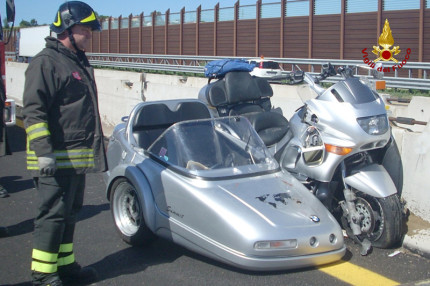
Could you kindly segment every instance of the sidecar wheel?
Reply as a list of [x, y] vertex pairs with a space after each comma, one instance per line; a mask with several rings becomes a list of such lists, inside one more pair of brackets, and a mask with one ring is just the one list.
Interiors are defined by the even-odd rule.
[[361, 224], [361, 228], [363, 233], [359, 236], [354, 236], [350, 227], [345, 218], [342, 218], [342, 226], [347, 232], [349, 236], [357, 242], [366, 238], [371, 242], [374, 247], [381, 248], [388, 248], [396, 246], [401, 241], [402, 231], [402, 217], [401, 206], [399, 198], [396, 194], [383, 198], [376, 198], [360, 192], [356, 192], [356, 209], [363, 217]]
[[142, 209], [142, 204], [137, 194], [135, 187], [125, 179], [119, 179], [114, 185], [110, 197], [112, 216], [117, 230], [124, 241], [129, 244], [135, 246], [149, 244], [155, 239], [155, 236], [150, 229], [146, 226]]

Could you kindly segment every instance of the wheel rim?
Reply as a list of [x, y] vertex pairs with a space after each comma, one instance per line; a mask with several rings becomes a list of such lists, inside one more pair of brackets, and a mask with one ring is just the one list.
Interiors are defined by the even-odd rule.
[[357, 196], [356, 209], [362, 218], [362, 220], [360, 224], [362, 233], [361, 238], [367, 237], [370, 241], [374, 241], [378, 240], [381, 236], [383, 232], [384, 226], [384, 214], [382, 208], [377, 200], [373, 198], [367, 196], [365, 197]]
[[120, 184], [114, 194], [113, 207], [114, 218], [117, 226], [120, 231], [125, 235], [130, 236], [134, 235], [138, 230], [140, 226], [141, 222], [141, 209], [137, 195], [135, 190], [132, 186], [127, 183], [122, 183], [124, 184]]

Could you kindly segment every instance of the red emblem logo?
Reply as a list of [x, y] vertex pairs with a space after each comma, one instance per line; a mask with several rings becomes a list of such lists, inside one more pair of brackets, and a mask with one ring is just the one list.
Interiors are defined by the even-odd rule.
[[82, 80], [82, 79], [79, 74], [78, 72], [73, 72], [72, 74], [74, 78], [78, 80]]

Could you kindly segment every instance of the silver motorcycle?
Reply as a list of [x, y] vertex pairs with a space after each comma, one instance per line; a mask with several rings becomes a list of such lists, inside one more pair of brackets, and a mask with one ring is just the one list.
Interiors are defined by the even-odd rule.
[[[361, 254], [366, 255], [372, 247], [387, 248], [395, 246], [401, 241], [403, 220], [400, 198], [403, 172], [399, 152], [391, 134], [388, 118], [383, 100], [368, 84], [354, 75], [351, 68], [340, 68], [336, 71], [332, 65], [323, 65], [321, 73], [317, 76], [299, 71], [291, 74], [290, 80], [295, 83], [304, 81], [307, 83], [299, 87], [299, 94], [305, 104], [296, 111], [289, 121], [273, 109], [269, 99], [273, 94], [269, 85], [259, 78], [249, 78], [245, 72], [232, 72], [216, 82], [210, 83], [201, 90], [199, 98], [211, 107], [216, 116], [240, 114], [246, 116], [280, 164], [283, 170], [292, 174], [300, 181], [336, 216], [348, 235], [361, 245]], [[342, 75], [342, 79], [328, 88], [324, 88], [319, 82], [338, 73]]]
[[[315, 77], [308, 73], [304, 73], [304, 80], [308, 84], [300, 87], [299, 94], [306, 104], [293, 115], [289, 123], [291, 137], [281, 154], [281, 167], [294, 174], [334, 213], [340, 214], [340, 221], [350, 237], [363, 245], [362, 254], [366, 254], [372, 246], [384, 248], [392, 247], [402, 239], [402, 207], [399, 196], [400, 183], [402, 175], [400, 156], [396, 154], [397, 148], [391, 135], [388, 118], [383, 100], [367, 83], [354, 76], [350, 68], [341, 68], [337, 71], [344, 78], [326, 90], [318, 83], [328, 76], [336, 74], [332, 66], [328, 65], [324, 67], [319, 77]], [[383, 165], [390, 166], [391, 175]], [[397, 187], [392, 178], [396, 179]]]

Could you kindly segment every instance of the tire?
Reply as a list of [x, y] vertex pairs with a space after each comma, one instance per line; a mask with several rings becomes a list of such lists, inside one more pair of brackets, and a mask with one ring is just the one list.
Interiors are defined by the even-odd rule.
[[372, 243], [372, 246], [379, 248], [389, 248], [397, 246], [400, 243], [402, 235], [402, 224], [403, 226], [401, 206], [399, 198], [396, 194], [383, 198], [376, 198], [365, 194], [361, 192], [356, 192], [356, 208], [360, 215], [365, 215], [361, 223], [362, 234], [358, 237], [352, 234], [352, 230], [344, 217], [342, 219], [342, 226], [347, 232], [347, 234], [357, 242], [359, 242], [366, 238]]
[[141, 201], [134, 186], [126, 179], [121, 179], [114, 183], [110, 196], [111, 208], [112, 216], [117, 230], [124, 241], [129, 244], [135, 246], [150, 244], [155, 238], [155, 236], [145, 223]]

